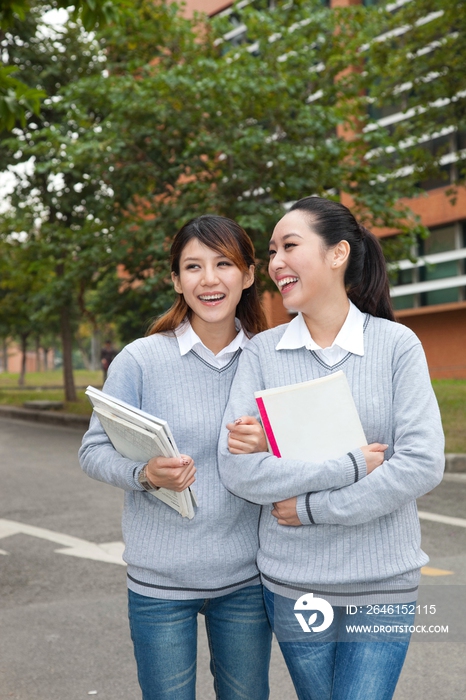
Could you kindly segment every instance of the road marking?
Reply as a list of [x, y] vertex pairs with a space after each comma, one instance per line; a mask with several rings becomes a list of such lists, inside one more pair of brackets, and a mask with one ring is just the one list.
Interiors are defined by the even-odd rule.
[[445, 570], [427, 566], [425, 566], [421, 568], [421, 574], [432, 577], [434, 577], [450, 575], [454, 574], [454, 572], [449, 570]]
[[[122, 565], [126, 565], [122, 558], [124, 546], [123, 542], [116, 542], [104, 543], [99, 545], [79, 538], [49, 530], [6, 519], [0, 519], [0, 539], [17, 534], [24, 534], [43, 539], [62, 545], [65, 549], [59, 549], [53, 550], [57, 553], [109, 563]], [[3, 549], [1, 553], [8, 554]]]
[[[17, 534], [25, 534], [56, 543], [62, 545], [65, 549], [55, 549], [56, 553], [110, 563], [122, 565], [126, 565], [122, 558], [124, 547], [123, 542], [114, 542], [98, 544], [68, 535], [6, 519], [0, 519], [0, 539]], [[453, 526], [466, 527], [466, 519], [440, 515], [419, 510], [419, 518]], [[447, 575], [453, 572], [433, 573], [422, 572], [428, 575]], [[0, 549], [0, 555], [8, 555], [7, 551]], [[431, 567], [423, 567], [427, 570]]]
[[422, 511], [418, 511], [419, 518], [432, 521], [441, 523], [461, 527], [466, 527], [466, 519], [454, 517], [446, 516], [428, 512]]

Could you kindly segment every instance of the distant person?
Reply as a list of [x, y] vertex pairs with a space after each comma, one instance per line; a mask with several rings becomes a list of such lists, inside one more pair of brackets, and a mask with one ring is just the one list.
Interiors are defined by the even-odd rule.
[[107, 376], [108, 370], [111, 363], [114, 359], [118, 353], [114, 348], [110, 340], [106, 340], [103, 347], [101, 351], [101, 363], [103, 374], [103, 382], [105, 383]]
[[[442, 479], [444, 464], [444, 442], [440, 417], [421, 342], [409, 328], [394, 322], [385, 261], [378, 238], [358, 223], [345, 205], [312, 195], [296, 202], [276, 226], [269, 244], [269, 274], [281, 293], [286, 309], [299, 313], [291, 322], [255, 336], [244, 350], [231, 389], [220, 442], [219, 471], [224, 484], [233, 493], [262, 506], [259, 535], [258, 567], [261, 571], [267, 610], [300, 700], [391, 700], [406, 656], [415, 611], [421, 568], [430, 560], [422, 550], [416, 498], [433, 489]], [[341, 369], [347, 377], [369, 445], [357, 445], [348, 454], [321, 462], [281, 458], [252, 449], [254, 428], [241, 417], [258, 415], [254, 391], [327, 377]]]
[[[230, 494], [219, 479], [217, 445], [224, 411], [239, 358], [250, 337], [267, 327], [254, 280], [254, 250], [251, 240], [238, 224], [224, 217], [208, 215], [191, 220], [175, 235], [171, 250], [171, 274], [177, 297], [173, 306], [151, 326], [146, 337], [127, 345], [113, 362], [104, 392], [168, 421], [182, 457], [174, 458], [155, 457], [145, 464], [122, 457], [113, 447], [95, 414], [80, 451], [81, 466], [92, 477], [121, 488], [125, 493], [123, 520], [130, 626], [143, 700], [191, 700], [195, 699], [198, 614], [204, 615], [217, 700], [267, 700], [269, 693], [268, 673], [271, 645], [271, 630], [264, 606], [262, 588], [256, 563], [260, 507]], [[198, 502], [194, 518], [189, 521], [149, 492], [162, 486], [179, 492], [193, 484]]]

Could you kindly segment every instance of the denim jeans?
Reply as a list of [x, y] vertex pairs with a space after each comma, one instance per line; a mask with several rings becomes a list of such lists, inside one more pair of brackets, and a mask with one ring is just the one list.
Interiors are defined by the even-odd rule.
[[[264, 596], [267, 612], [291, 676], [299, 700], [391, 700], [408, 650], [410, 635], [409, 626], [413, 624], [415, 603], [407, 605], [352, 606], [351, 612], [345, 607], [333, 607], [334, 618], [330, 627], [320, 633], [304, 632], [296, 618], [294, 606], [296, 601], [273, 593], [264, 588]], [[351, 630], [351, 626], [359, 626], [359, 631]], [[322, 621], [317, 617], [315, 621], [320, 625]], [[360, 625], [366, 626], [362, 632]]]
[[197, 613], [204, 614], [211, 657], [211, 668], [217, 700], [266, 700], [269, 696], [268, 673], [270, 658], [272, 632], [265, 612], [261, 585], [256, 585], [243, 588], [227, 595], [210, 599], [172, 600], [151, 598], [129, 591], [129, 620], [143, 700], [195, 700], [197, 641]]

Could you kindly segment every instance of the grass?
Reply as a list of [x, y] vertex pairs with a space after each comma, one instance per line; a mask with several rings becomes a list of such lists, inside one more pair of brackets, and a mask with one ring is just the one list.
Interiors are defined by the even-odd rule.
[[[25, 374], [25, 387], [18, 387], [18, 381], [19, 377], [18, 373], [0, 373], [0, 405], [7, 405], [21, 407], [25, 401], [38, 400], [50, 400], [63, 402], [65, 406], [59, 412], [72, 413], [76, 415], [90, 416], [92, 409], [83, 389], [77, 389], [78, 401], [74, 402], [64, 402], [63, 383], [63, 375], [61, 370], [53, 370], [44, 372], [33, 372]], [[100, 388], [102, 384], [102, 371], [74, 370], [76, 387], [86, 387], [90, 385]], [[43, 389], [37, 387], [48, 387]]]
[[[61, 369], [47, 371], [26, 373], [25, 378], [25, 387], [52, 387], [63, 388], [63, 374]], [[87, 387], [89, 384], [100, 388], [102, 384], [102, 371], [75, 370], [74, 373], [76, 386], [81, 387]], [[19, 373], [0, 373], [0, 390], [4, 388], [17, 389], [21, 389], [18, 385]]]
[[433, 387], [439, 403], [446, 440], [446, 452], [451, 453], [466, 453], [466, 380], [433, 380]]
[[[433, 380], [433, 387], [439, 403], [446, 440], [446, 452], [453, 453], [466, 453], [466, 380]], [[24, 401], [38, 399], [64, 401], [62, 373], [59, 369], [54, 371], [29, 373], [25, 376], [25, 389], [18, 389], [18, 374], [8, 373], [0, 373], [0, 405], [22, 406]], [[102, 384], [102, 371], [75, 370], [75, 382], [77, 387], [84, 387], [90, 384], [99, 388]], [[87, 416], [91, 413], [90, 403], [86, 397], [83, 390], [78, 390], [78, 402], [64, 404], [63, 412], [67, 412]], [[57, 388], [38, 389], [34, 387], [55, 387]]]
[[22, 407], [24, 402], [35, 400], [47, 400], [63, 402], [63, 409], [56, 411], [63, 413], [72, 413], [76, 415], [90, 416], [92, 411], [91, 406], [83, 390], [77, 392], [78, 398], [78, 402], [64, 402], [64, 394], [63, 389], [49, 390], [27, 390], [21, 391], [4, 389], [0, 388], [0, 405], [7, 405], [11, 406]]

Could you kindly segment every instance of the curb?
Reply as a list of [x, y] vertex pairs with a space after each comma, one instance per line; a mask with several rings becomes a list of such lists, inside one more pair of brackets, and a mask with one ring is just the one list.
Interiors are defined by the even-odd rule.
[[[0, 417], [19, 419], [52, 425], [60, 425], [87, 430], [89, 425], [90, 417], [82, 416], [66, 413], [60, 413], [53, 411], [43, 411], [35, 409], [27, 409], [16, 407], [0, 406]], [[445, 473], [466, 473], [466, 454], [447, 453], [445, 456]]]
[[462, 454], [448, 453], [446, 455], [445, 472], [450, 473], [454, 472], [459, 473], [466, 473], [466, 454]]
[[90, 417], [82, 416], [66, 413], [60, 413], [53, 411], [43, 411], [35, 409], [27, 409], [16, 407], [4, 406], [0, 406], [0, 418], [3, 417], [25, 420], [52, 425], [60, 425], [82, 429], [87, 429], [89, 425]]

